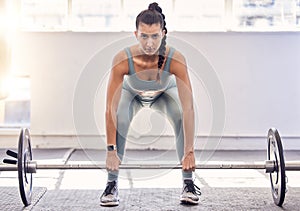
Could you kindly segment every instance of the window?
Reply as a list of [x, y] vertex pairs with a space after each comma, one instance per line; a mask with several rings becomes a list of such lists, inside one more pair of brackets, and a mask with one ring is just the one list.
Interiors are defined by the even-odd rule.
[[72, 30], [77, 31], [117, 31], [122, 27], [121, 22], [122, 24], [121, 17], [122, 12], [121, 9], [121, 1], [111, 0], [73, 0], [72, 3], [71, 25], [70, 26]]
[[299, 21], [300, 13], [300, 9], [299, 0], [295, 1], [291, 0], [245, 0], [247, 1], [234, 0], [233, 5], [233, 29], [238, 30], [254, 30], [263, 31], [290, 30], [295, 30], [300, 29]]
[[[300, 0], [158, 0], [157, 2], [161, 5], [167, 18], [167, 27], [169, 31], [236, 31], [276, 31], [287, 30], [289, 31], [300, 30]], [[57, 30], [61, 31], [65, 30], [76, 31], [130, 31], [134, 30], [135, 18], [140, 11], [146, 8], [151, 1], [147, 0], [144, 1], [138, 0], [39, 0], [21, 0], [21, 28], [25, 30], [42, 30], [53, 31]]]
[[7, 92], [7, 97], [0, 99], [0, 127], [29, 127], [30, 123], [30, 78], [27, 76], [20, 76], [12, 74], [11, 77], [7, 77], [2, 80], [3, 83], [2, 90], [3, 91]]
[[68, 27], [68, 0], [22, 0], [21, 7], [21, 29], [35, 31], [41, 31], [48, 30], [46, 31], [61, 30], [66, 30]]
[[216, 0], [192, 0], [188, 1], [184, 0], [176, 0], [174, 3], [174, 14], [173, 18], [175, 19], [174, 25], [174, 29], [178, 31], [223, 31], [225, 26], [225, 12], [224, 7], [225, 9], [224, 1]]
[[13, 67], [12, 56], [12, 50], [14, 43], [14, 36], [16, 32], [18, 24], [18, 7], [14, 3], [17, 1], [6, 0], [1, 2], [0, 8], [1, 12], [0, 17], [0, 49], [1, 53], [0, 76], [0, 127], [28, 127], [30, 124], [30, 79], [28, 74], [20, 72], [20, 68]]

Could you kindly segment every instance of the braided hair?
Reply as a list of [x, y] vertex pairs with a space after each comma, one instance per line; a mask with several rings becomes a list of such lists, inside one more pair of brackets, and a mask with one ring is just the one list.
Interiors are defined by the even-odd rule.
[[[166, 22], [165, 21], [165, 16], [162, 12], [161, 6], [160, 8], [156, 2], [149, 4], [148, 9], [143, 11], [137, 16], [136, 21], [136, 28], [138, 28], [140, 22], [150, 25], [154, 24], [159, 23], [162, 29], [164, 30], [165, 34], [167, 34]], [[164, 36], [161, 42], [159, 49], [158, 53], [159, 51], [158, 67], [157, 80], [160, 80], [160, 75], [159, 73], [161, 69], [165, 59], [166, 45], [166, 36]]]

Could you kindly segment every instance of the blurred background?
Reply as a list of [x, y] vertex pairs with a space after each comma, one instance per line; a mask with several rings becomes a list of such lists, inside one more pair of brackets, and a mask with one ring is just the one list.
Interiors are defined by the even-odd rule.
[[[132, 33], [135, 29], [135, 18], [140, 11], [145, 9], [153, 1], [125, 0], [0, 0], [0, 147], [16, 146], [18, 132], [20, 127], [30, 127], [32, 135], [33, 147], [40, 148], [72, 147], [105, 148], [105, 88], [112, 59], [115, 53], [136, 42]], [[171, 44], [183, 52], [188, 62], [195, 98], [197, 121], [196, 136], [198, 148], [206, 148], [210, 137], [221, 137], [218, 147], [225, 148], [265, 148], [265, 138], [269, 127], [277, 127], [286, 141], [287, 148], [295, 149], [300, 147], [300, 0], [165, 0], [156, 2], [163, 8]], [[174, 147], [174, 136], [171, 126], [161, 115], [145, 109], [138, 114], [132, 124], [129, 134], [128, 148], [165, 148]], [[74, 100], [78, 94], [78, 87], [88, 86], [90, 78], [83, 80], [84, 73], [92, 70], [98, 77], [96, 89], [91, 94], [90, 103], [82, 113], [88, 118], [93, 117], [96, 125], [89, 124], [89, 120], [74, 120]], [[222, 123], [218, 131], [212, 131], [216, 122]], [[214, 109], [214, 105], [219, 103], [221, 115]], [[207, 63], [198, 65], [195, 61], [200, 58]], [[215, 74], [208, 79], [204, 70]], [[101, 57], [103, 50], [107, 50], [107, 57]], [[187, 42], [188, 48], [181, 47], [183, 42]], [[198, 49], [198, 56], [190, 48]], [[218, 83], [215, 89], [210, 83]], [[216, 91], [220, 94], [214, 97]]]

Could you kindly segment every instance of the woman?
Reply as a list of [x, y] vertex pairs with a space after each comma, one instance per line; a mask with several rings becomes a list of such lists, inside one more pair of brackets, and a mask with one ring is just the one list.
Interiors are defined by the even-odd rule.
[[[107, 91], [106, 114], [106, 126], [107, 144], [106, 167], [108, 171], [108, 180], [106, 188], [100, 198], [100, 204], [103, 206], [115, 206], [119, 204], [118, 189], [118, 175], [119, 165], [123, 157], [126, 139], [130, 123], [133, 117], [142, 107], [147, 106], [155, 110], [165, 113], [174, 129], [176, 137], [176, 145], [177, 153], [182, 165], [183, 189], [180, 200], [182, 203], [199, 204], [200, 189], [194, 185], [192, 172], [195, 170], [195, 161], [193, 144], [194, 140], [194, 116], [192, 91], [185, 60], [182, 54], [173, 48], [166, 45], [166, 36], [167, 32], [165, 18], [160, 7], [155, 3], [151, 3], [147, 10], [142, 11], [136, 18], [136, 28], [135, 35], [139, 43], [129, 47], [119, 52], [114, 58]], [[176, 80], [171, 76], [174, 75]]]

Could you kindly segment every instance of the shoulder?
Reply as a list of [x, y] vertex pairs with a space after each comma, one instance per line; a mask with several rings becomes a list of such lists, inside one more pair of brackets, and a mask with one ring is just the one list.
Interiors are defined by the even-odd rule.
[[113, 61], [113, 65], [121, 65], [126, 62], [127, 62], [128, 57], [127, 56], [126, 51], [125, 53], [125, 49], [124, 49], [120, 51], [114, 56]]
[[170, 50], [168, 51], [170, 51], [172, 48], [174, 52], [173, 53], [172, 57], [172, 61], [184, 63], [186, 62], [185, 59], [184, 55], [178, 50], [173, 47], [169, 47]]
[[[182, 64], [186, 64], [186, 60], [184, 56], [180, 51], [175, 48], [171, 46], [167, 46], [166, 48], [167, 50], [167, 55], [171, 57], [171, 65], [172, 63], [174, 64], [178, 63]], [[169, 54], [172, 53], [172, 55]]]
[[[186, 60], [184, 56], [181, 52], [176, 49], [173, 48], [174, 50], [174, 52], [172, 56], [170, 67], [170, 72], [176, 75], [179, 73], [177, 72], [185, 72], [186, 70]], [[172, 47], [170, 47], [171, 50]]]
[[117, 71], [121, 74], [128, 74], [128, 57], [125, 51], [125, 49], [124, 49], [120, 51], [114, 56], [113, 60], [112, 69], [112, 70]]

